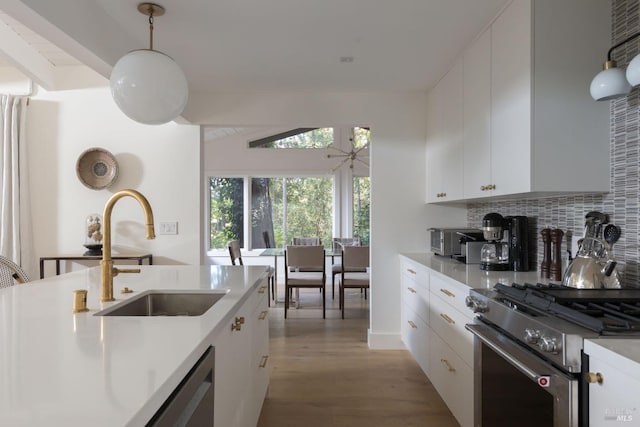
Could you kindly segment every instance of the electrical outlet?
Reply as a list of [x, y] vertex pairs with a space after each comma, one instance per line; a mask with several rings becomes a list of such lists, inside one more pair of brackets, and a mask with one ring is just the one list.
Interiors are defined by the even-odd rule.
[[159, 234], [162, 235], [177, 235], [178, 233], [178, 223], [176, 222], [160, 222], [159, 225]]

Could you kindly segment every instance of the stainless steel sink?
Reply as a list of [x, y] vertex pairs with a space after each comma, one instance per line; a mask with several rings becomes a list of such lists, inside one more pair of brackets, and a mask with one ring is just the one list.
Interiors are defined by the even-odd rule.
[[226, 294], [225, 292], [179, 291], [152, 290], [143, 292], [139, 295], [94, 314], [100, 316], [199, 316], [203, 314], [208, 310]]

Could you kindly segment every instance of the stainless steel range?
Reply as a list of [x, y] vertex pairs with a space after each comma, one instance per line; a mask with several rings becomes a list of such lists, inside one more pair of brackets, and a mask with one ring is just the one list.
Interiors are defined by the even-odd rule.
[[529, 284], [508, 286], [499, 283], [492, 289], [471, 290], [466, 305], [476, 313], [476, 322], [466, 326], [474, 335], [475, 377], [475, 427], [525, 426], [588, 427], [588, 359], [583, 353], [583, 339], [607, 335], [626, 336], [640, 334], [640, 289], [578, 289], [555, 285]]

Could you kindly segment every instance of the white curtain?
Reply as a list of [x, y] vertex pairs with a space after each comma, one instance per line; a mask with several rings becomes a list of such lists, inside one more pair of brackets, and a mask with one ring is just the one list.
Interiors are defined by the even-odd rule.
[[27, 166], [27, 153], [25, 141], [25, 123], [28, 97], [24, 96], [1, 95], [0, 125], [2, 132], [0, 139], [0, 188], [2, 192], [2, 197], [0, 205], [0, 254], [9, 257], [22, 267], [33, 279], [35, 276], [36, 262], [33, 258], [31, 216]]

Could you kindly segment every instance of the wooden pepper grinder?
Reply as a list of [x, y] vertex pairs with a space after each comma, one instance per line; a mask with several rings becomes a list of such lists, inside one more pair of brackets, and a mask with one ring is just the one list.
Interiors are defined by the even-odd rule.
[[550, 233], [551, 240], [553, 248], [551, 252], [550, 275], [550, 279], [554, 281], [562, 281], [562, 266], [561, 249], [564, 232], [559, 229], [553, 229]]
[[541, 230], [541, 234], [543, 243], [543, 258], [541, 264], [541, 277], [548, 279], [550, 278], [551, 250], [551, 238], [550, 240], [551, 229], [546, 228]]

